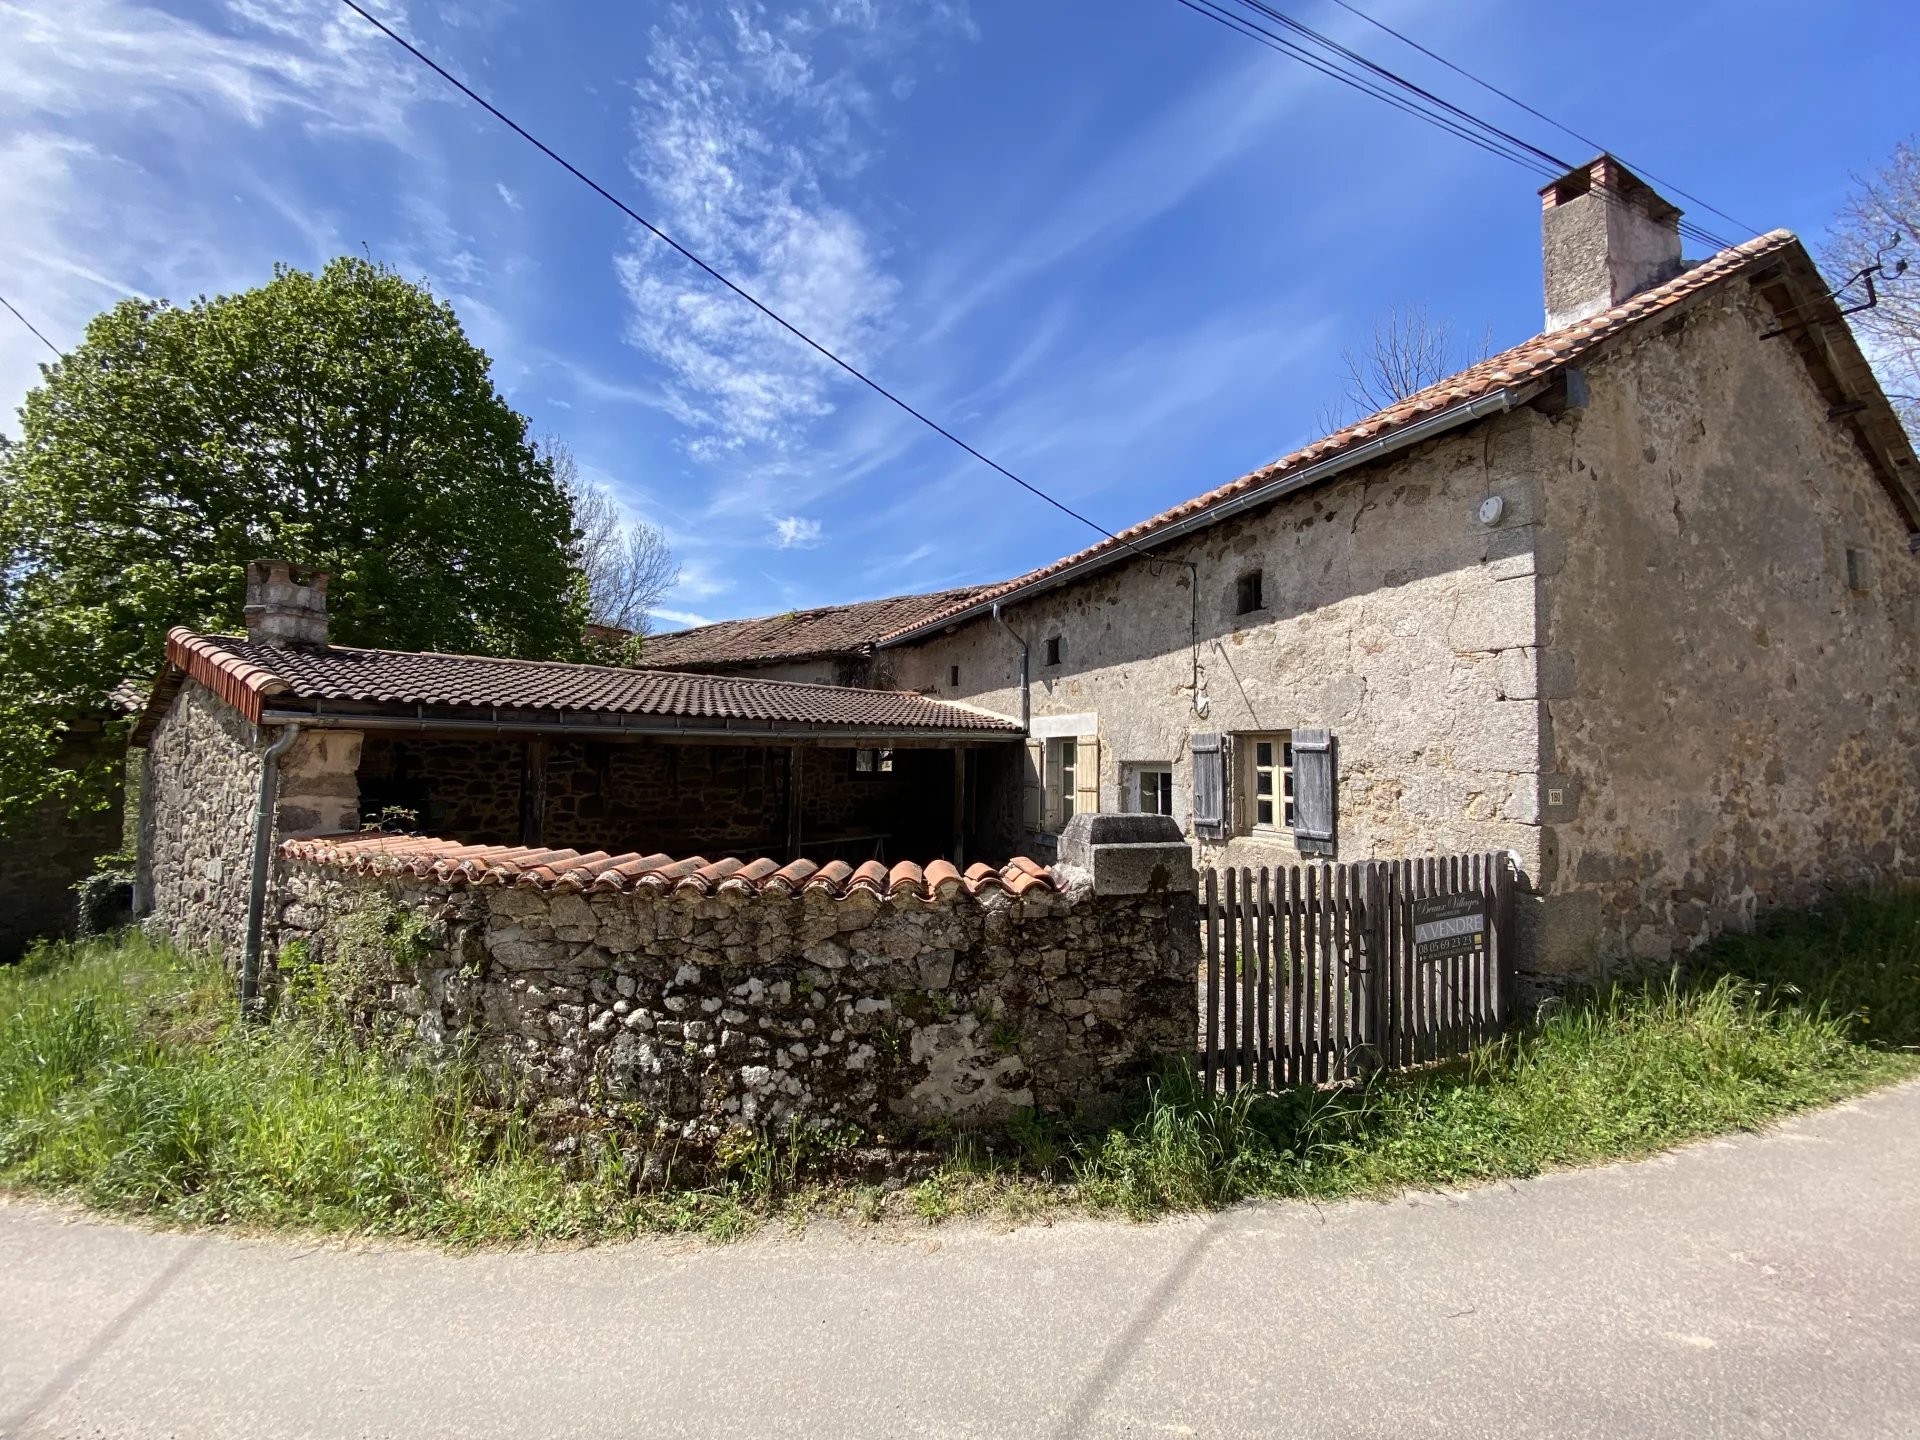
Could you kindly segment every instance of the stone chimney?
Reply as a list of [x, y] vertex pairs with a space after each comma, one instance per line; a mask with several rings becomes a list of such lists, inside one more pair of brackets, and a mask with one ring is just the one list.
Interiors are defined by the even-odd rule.
[[244, 616], [249, 641], [284, 648], [318, 648], [327, 645], [326, 589], [329, 577], [326, 572], [299, 567], [285, 560], [261, 559], [248, 564]]
[[1678, 224], [1682, 213], [1609, 155], [1602, 155], [1542, 188], [1546, 329], [1556, 330], [1598, 314], [1679, 273], [1683, 268]]

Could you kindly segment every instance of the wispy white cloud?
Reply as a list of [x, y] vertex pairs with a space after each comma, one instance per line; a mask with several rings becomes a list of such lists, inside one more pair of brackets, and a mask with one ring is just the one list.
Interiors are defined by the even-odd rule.
[[[315, 249], [332, 236], [326, 218], [298, 214], [299, 207], [234, 156], [234, 138], [282, 122], [310, 134], [372, 138], [389, 147], [413, 144], [406, 117], [420, 93], [417, 78], [365, 24], [328, 0], [227, 0], [203, 23], [131, 0], [64, 0], [58, 4], [0, 2], [0, 211], [0, 273], [14, 298], [59, 345], [72, 344], [93, 312], [129, 295], [189, 296], [262, 280], [277, 254], [262, 238], [267, 226], [291, 228]], [[0, 328], [0, 413], [10, 412], [38, 376], [45, 349], [12, 322]], [[221, 155], [230, 182], [192, 189], [147, 163], [156, 153], [188, 162], [209, 152]], [[399, 4], [383, 0], [379, 12], [402, 19]]]
[[511, 210], [520, 211], [523, 207], [522, 203], [514, 191], [502, 182], [496, 182], [494, 188], [502, 202]]
[[787, 516], [774, 518], [772, 536], [769, 543], [778, 549], [810, 548], [820, 543], [823, 537], [822, 524], [816, 519], [797, 516]]
[[691, 628], [715, 623], [708, 617], [694, 612], [674, 609], [656, 608], [648, 613], [656, 619], [665, 621], [672, 625]]
[[[890, 83], [910, 73], [913, 48], [922, 36], [964, 28], [964, 15], [943, 7], [886, 11], [864, 0], [823, 0], [775, 14], [758, 5], [730, 8], [719, 23], [679, 8], [651, 31], [647, 70], [635, 86], [633, 169], [663, 227], [821, 343], [857, 364], [883, 350], [899, 288], [878, 240], [843, 183], [866, 167]], [[670, 414], [689, 431], [685, 448], [698, 459], [793, 449], [835, 405], [836, 369], [827, 361], [651, 238], [640, 234], [616, 265], [631, 308], [627, 338], [664, 368]]]

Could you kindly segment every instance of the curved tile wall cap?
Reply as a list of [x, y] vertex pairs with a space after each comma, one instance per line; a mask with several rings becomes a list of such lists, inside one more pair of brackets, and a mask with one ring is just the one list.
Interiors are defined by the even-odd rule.
[[821, 864], [802, 859], [782, 864], [770, 858], [675, 858], [668, 855], [472, 844], [412, 835], [352, 833], [284, 840], [277, 853], [286, 861], [371, 877], [405, 876], [474, 887], [530, 889], [550, 893], [748, 893], [788, 899], [816, 893], [838, 901], [854, 896], [951, 900], [963, 895], [1010, 894], [1016, 897], [1063, 888], [1051, 871], [1028, 857], [1016, 857], [999, 869], [977, 862], [963, 874], [948, 860], [933, 860], [924, 867], [904, 860], [890, 867], [872, 860], [855, 867], [837, 860]]

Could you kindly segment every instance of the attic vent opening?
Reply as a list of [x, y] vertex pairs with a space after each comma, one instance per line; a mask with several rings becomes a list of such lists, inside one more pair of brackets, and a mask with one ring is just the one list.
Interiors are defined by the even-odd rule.
[[1254, 613], [1264, 608], [1262, 571], [1255, 569], [1241, 575], [1236, 582], [1235, 613], [1239, 615]]
[[957, 688], [960, 684], [960, 668], [957, 664], [950, 666], [950, 674], [949, 683], [951, 688]]

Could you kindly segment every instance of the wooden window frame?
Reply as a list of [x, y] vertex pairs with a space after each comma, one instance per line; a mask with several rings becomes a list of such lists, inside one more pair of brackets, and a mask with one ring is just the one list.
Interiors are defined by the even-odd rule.
[[[1292, 840], [1295, 822], [1294, 765], [1291, 729], [1235, 735], [1234, 748], [1244, 759], [1240, 779], [1241, 797], [1235, 811], [1244, 817], [1244, 834]], [[1262, 819], [1262, 806], [1268, 812]], [[1268, 752], [1263, 764], [1262, 751]]]
[[[896, 752], [893, 747], [869, 747], [856, 747], [849, 751], [849, 772], [853, 779], [864, 781], [892, 780], [896, 773], [894, 766]], [[871, 755], [875, 758], [872, 768], [862, 769], [860, 763], [861, 755]]]
[[[1126, 766], [1125, 796], [1131, 813], [1163, 815], [1173, 816], [1173, 765], [1165, 762], [1128, 762]], [[1147, 777], [1153, 777], [1156, 807], [1164, 800], [1164, 808], [1147, 809], [1144, 804]]]

